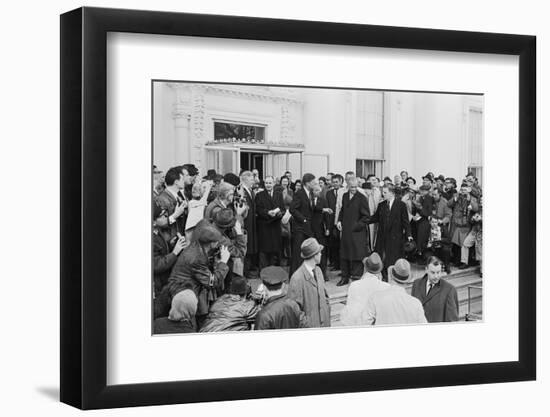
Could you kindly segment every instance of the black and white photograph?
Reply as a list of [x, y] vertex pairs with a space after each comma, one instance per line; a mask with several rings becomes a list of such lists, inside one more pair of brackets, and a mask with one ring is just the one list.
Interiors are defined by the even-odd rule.
[[484, 95], [472, 93], [351, 89], [196, 82], [173, 80], [153, 80], [151, 88], [152, 130], [152, 261], [151, 282], [153, 335], [318, 328], [417, 325], [483, 322], [483, 219]]

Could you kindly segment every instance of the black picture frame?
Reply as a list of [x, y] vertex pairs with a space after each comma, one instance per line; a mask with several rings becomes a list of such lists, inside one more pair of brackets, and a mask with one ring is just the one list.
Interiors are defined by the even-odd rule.
[[[89, 409], [337, 393], [533, 380], [536, 376], [536, 39], [532, 36], [334, 23], [148, 11], [93, 8], [84, 7], [61, 15], [61, 260], [61, 379], [61, 401], [82, 409]], [[106, 381], [107, 370], [106, 305], [107, 170], [106, 51], [108, 32], [121, 32], [277, 41], [515, 55], [519, 57], [519, 275], [519, 361], [509, 362], [269, 376], [107, 386]]]

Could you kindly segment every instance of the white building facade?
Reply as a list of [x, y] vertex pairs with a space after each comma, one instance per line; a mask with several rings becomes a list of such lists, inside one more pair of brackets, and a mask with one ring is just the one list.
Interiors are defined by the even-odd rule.
[[307, 171], [319, 176], [328, 172], [343, 173], [354, 170], [358, 175], [375, 174], [380, 177], [393, 176], [405, 169], [418, 180], [428, 172], [453, 177], [460, 181], [470, 169], [481, 179], [483, 162], [483, 97], [478, 95], [443, 94], [307, 88], [294, 88], [236, 85], [155, 82], [153, 92], [153, 161], [162, 170], [189, 162], [196, 164], [203, 176], [209, 168], [223, 174], [230, 172], [238, 173], [242, 169], [259, 169], [262, 176], [269, 175], [279, 177], [288, 169], [296, 179]]

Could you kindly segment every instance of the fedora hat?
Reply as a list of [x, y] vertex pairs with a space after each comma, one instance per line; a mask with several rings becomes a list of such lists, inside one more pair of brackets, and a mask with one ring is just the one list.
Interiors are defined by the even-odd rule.
[[318, 243], [318, 241], [314, 238], [307, 238], [309, 239], [304, 240], [302, 244], [301, 245], [301, 257], [304, 259], [308, 259], [314, 256], [323, 250], [324, 246]]
[[410, 282], [411, 275], [411, 271], [409, 262], [402, 258], [396, 261], [394, 265], [393, 265], [388, 268], [388, 275], [392, 277], [393, 280], [399, 283], [404, 284]]
[[373, 252], [370, 256], [364, 258], [363, 261], [364, 268], [366, 272], [370, 272], [371, 273], [376, 274], [382, 271], [383, 267], [383, 263], [378, 253], [377, 252]]
[[233, 210], [229, 208], [224, 208], [215, 213], [214, 223], [218, 228], [223, 229], [227, 229], [231, 228], [235, 225], [236, 219], [234, 215]]

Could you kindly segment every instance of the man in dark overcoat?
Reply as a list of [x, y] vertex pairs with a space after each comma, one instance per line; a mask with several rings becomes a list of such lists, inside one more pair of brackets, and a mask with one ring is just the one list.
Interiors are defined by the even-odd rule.
[[411, 295], [419, 299], [423, 306], [427, 321], [431, 323], [436, 322], [447, 322], [458, 321], [458, 315], [459, 311], [458, 304], [458, 298], [456, 289], [452, 284], [441, 278], [443, 264], [439, 258], [433, 256], [428, 259], [426, 270], [426, 274], [421, 278], [414, 281], [411, 293]]
[[338, 287], [349, 283], [350, 278], [359, 279], [363, 273], [362, 260], [369, 254], [368, 233], [367, 226], [369, 218], [369, 210], [367, 198], [362, 193], [358, 192], [358, 183], [357, 178], [353, 177], [348, 180], [348, 191], [343, 195], [342, 202], [342, 207], [340, 211], [337, 226], [341, 232], [340, 255], [341, 259], [340, 263], [342, 271], [342, 279], [337, 283]]
[[[247, 211], [243, 214], [244, 218], [244, 222], [243, 226], [247, 233], [247, 251], [244, 266], [244, 271], [245, 277], [249, 278], [250, 271], [257, 269], [257, 260], [258, 248], [256, 215], [255, 194], [253, 188], [255, 180], [251, 171], [243, 171], [240, 176], [240, 184], [238, 190], [239, 194], [247, 207]], [[237, 210], [241, 207], [239, 203], [234, 201], [235, 206]]]
[[302, 242], [308, 238], [313, 236], [313, 232], [311, 227], [311, 223], [313, 212], [313, 196], [312, 189], [315, 182], [315, 176], [310, 173], [305, 173], [302, 179], [302, 188], [294, 193], [293, 199], [291, 203], [289, 211], [292, 216], [291, 231], [291, 262], [289, 274], [291, 276], [298, 269], [302, 262], [300, 249]]
[[282, 237], [281, 236], [281, 219], [285, 211], [283, 197], [281, 192], [275, 192], [274, 189], [275, 182], [273, 176], [266, 176], [264, 179], [264, 190], [257, 193], [255, 198], [257, 218], [257, 229], [259, 256], [259, 266], [260, 270], [271, 265], [275, 265], [281, 250]]
[[406, 204], [395, 197], [395, 190], [393, 184], [383, 186], [382, 195], [385, 201], [382, 201], [375, 212], [368, 221], [368, 223], [378, 223], [378, 226], [375, 250], [383, 259], [384, 267], [383, 273], [384, 281], [387, 281], [387, 268], [395, 263], [396, 260], [403, 257], [403, 245], [406, 240], [412, 241], [411, 231]]

